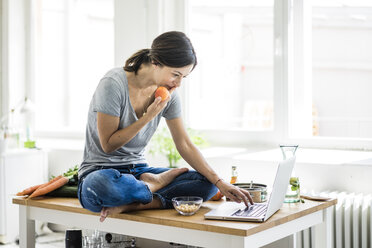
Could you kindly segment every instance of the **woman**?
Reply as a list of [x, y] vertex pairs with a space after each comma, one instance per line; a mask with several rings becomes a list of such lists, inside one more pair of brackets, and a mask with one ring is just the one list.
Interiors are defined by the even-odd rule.
[[[180, 98], [175, 90], [179, 87], [183, 78], [189, 75], [197, 63], [197, 59], [192, 44], [183, 32], [164, 32], [153, 41], [151, 49], [142, 49], [130, 57], [123, 68], [116, 68], [111, 70], [101, 79], [90, 104], [86, 134], [86, 141], [83, 161], [79, 169], [79, 184], [78, 197], [83, 207], [94, 212], [101, 212], [101, 222], [110, 214], [142, 209], [161, 208], [172, 208], [171, 199], [176, 196], [187, 195], [201, 196], [205, 202], [217, 193], [217, 188], [227, 197], [237, 202], [243, 201], [248, 206], [247, 198], [253, 204], [248, 192], [223, 181], [207, 163], [199, 151], [192, 143], [183, 125], [181, 114]], [[197, 171], [190, 171], [186, 168], [178, 168], [174, 169], [149, 167], [144, 156], [145, 147], [154, 133], [160, 121], [161, 117], [165, 118], [179, 153]], [[164, 100], [159, 97], [155, 99], [154, 92], [160, 86], [165, 86], [172, 95]]]

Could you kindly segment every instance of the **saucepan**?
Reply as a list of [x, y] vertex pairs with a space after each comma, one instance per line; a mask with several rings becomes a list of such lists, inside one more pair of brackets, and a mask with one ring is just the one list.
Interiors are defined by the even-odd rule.
[[254, 203], [259, 203], [266, 202], [267, 200], [267, 185], [258, 183], [253, 183], [253, 181], [250, 183], [235, 183], [234, 185], [243, 189], [247, 190], [251, 195]]

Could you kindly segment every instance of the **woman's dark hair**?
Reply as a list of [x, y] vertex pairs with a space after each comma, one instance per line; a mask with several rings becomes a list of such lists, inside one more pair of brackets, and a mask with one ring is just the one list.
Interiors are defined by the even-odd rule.
[[126, 62], [124, 68], [125, 71], [137, 73], [142, 63], [143, 64], [153, 63], [161, 66], [166, 66], [178, 68], [190, 65], [193, 65], [192, 71], [197, 64], [197, 60], [196, 55], [194, 49], [190, 40], [183, 32], [175, 31], [171, 31], [162, 34], [155, 38], [151, 46], [151, 49], [143, 49], [138, 51], [129, 58]]

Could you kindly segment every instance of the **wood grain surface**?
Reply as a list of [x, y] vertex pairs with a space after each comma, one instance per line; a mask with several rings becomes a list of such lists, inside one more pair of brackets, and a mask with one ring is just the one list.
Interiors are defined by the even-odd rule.
[[[276, 226], [329, 207], [337, 203], [337, 199], [330, 199], [332, 200], [321, 202], [308, 200], [304, 203], [284, 203], [281, 209], [268, 220], [264, 223], [260, 223], [236, 221], [205, 220], [203, 215], [224, 202], [223, 200], [215, 202], [209, 201], [204, 203], [195, 215], [189, 216], [182, 216], [174, 209], [167, 209], [145, 210], [126, 213], [116, 214], [108, 217], [113, 218], [170, 226], [228, 234], [242, 236], [248, 236], [253, 234]], [[80, 204], [77, 198], [40, 197], [32, 199], [27, 199], [23, 197], [13, 198], [13, 203], [16, 204], [63, 211], [91, 215], [96, 215], [98, 219], [99, 213], [94, 213], [83, 208]]]

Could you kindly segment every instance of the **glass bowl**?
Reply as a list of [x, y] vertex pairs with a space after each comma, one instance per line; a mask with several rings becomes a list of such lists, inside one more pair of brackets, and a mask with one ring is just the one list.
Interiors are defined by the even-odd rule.
[[204, 200], [200, 197], [194, 196], [179, 196], [181, 197], [176, 197], [172, 198], [172, 202], [175, 209], [182, 215], [188, 216], [191, 215], [195, 214], [199, 209], [203, 201]]

